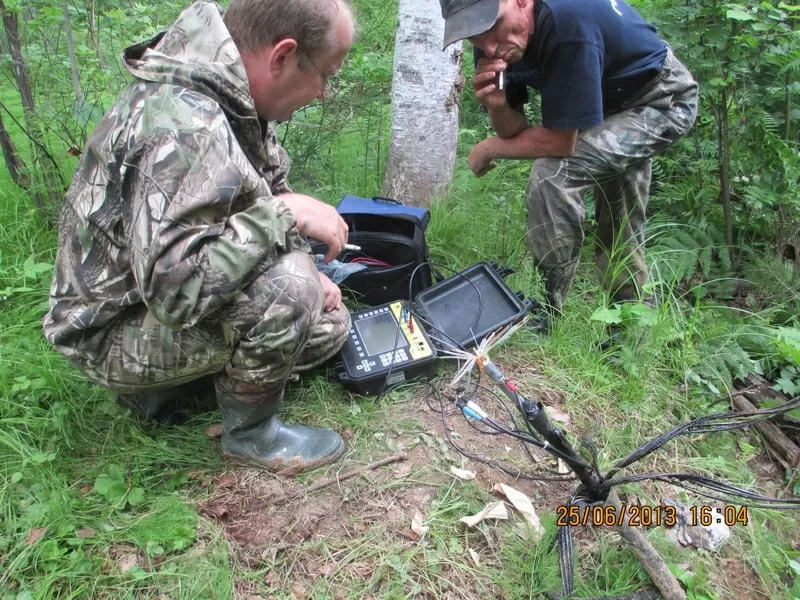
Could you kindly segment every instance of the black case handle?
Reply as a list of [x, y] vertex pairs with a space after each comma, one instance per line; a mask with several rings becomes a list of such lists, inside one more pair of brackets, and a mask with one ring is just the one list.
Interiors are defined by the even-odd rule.
[[404, 204], [400, 201], [396, 199], [386, 197], [378, 196], [373, 196], [372, 199], [373, 201], [377, 201], [394, 204], [397, 205], [402, 205]]

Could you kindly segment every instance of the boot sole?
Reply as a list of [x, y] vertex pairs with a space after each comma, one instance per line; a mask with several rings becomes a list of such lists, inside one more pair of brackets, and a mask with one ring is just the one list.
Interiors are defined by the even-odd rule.
[[333, 463], [339, 460], [347, 449], [343, 441], [333, 454], [324, 455], [314, 459], [308, 460], [297, 456], [286, 459], [277, 459], [270, 461], [266, 461], [257, 457], [244, 456], [232, 454], [222, 450], [221, 455], [225, 460], [238, 465], [261, 469], [282, 477], [287, 477], [311, 471]]

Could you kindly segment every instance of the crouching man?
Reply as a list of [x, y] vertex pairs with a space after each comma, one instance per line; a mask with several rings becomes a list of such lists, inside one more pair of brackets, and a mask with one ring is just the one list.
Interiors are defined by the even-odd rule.
[[276, 416], [288, 377], [324, 362], [341, 349], [350, 323], [337, 286], [317, 271], [304, 235], [329, 244], [328, 261], [339, 253], [347, 240], [347, 226], [330, 205], [293, 192], [287, 184], [288, 157], [277, 141], [273, 121], [287, 121], [297, 109], [324, 95], [328, 80], [341, 66], [353, 40], [355, 22], [346, 0], [231, 0], [228, 11], [211, 2], [200, 2], [184, 10], [170, 30], [125, 50], [124, 64], [135, 79], [100, 122], [88, 141], [62, 209], [58, 255], [44, 331], [48, 340], [97, 384], [120, 393], [120, 400], [157, 418], [199, 395], [214, 395], [223, 415], [222, 452], [227, 458], [282, 474], [300, 473], [335, 461], [344, 453], [344, 442], [335, 431], [282, 423]]

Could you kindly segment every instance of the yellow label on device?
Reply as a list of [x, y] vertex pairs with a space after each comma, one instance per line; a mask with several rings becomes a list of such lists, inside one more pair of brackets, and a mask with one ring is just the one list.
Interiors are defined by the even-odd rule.
[[[432, 352], [421, 330], [420, 325], [410, 312], [406, 311], [404, 319], [402, 316], [403, 302], [395, 302], [390, 305], [392, 312], [395, 316], [400, 324], [402, 332], [410, 346], [409, 351], [409, 355], [414, 359], [418, 359], [431, 356]], [[413, 324], [413, 333], [411, 330], [411, 324]]]

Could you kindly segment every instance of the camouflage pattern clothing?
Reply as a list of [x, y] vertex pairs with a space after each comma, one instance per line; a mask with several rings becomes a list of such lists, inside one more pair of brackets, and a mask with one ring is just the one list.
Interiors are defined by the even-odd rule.
[[61, 211], [59, 250], [44, 329], [47, 339], [98, 384], [124, 393], [168, 388], [213, 372], [246, 385], [265, 385], [285, 380], [292, 370], [307, 369], [333, 355], [343, 344], [350, 320], [346, 310], [322, 313], [324, 295], [309, 248], [298, 231], [291, 211], [276, 195], [291, 192], [286, 180], [290, 160], [277, 141], [273, 125], [257, 117], [242, 60], [223, 22], [220, 7], [203, 1], [186, 9], [170, 29], [151, 40], [125, 50], [124, 65], [136, 79], [103, 117], [89, 140]]
[[637, 300], [646, 281], [644, 226], [651, 173], [651, 157], [667, 148], [690, 129], [697, 115], [698, 87], [688, 71], [669, 50], [662, 71], [638, 96], [629, 101], [621, 112], [608, 116], [602, 124], [579, 133], [574, 153], [564, 158], [541, 158], [534, 162], [526, 197], [529, 219], [529, 238], [535, 262], [544, 276], [550, 304], [560, 312], [575, 272], [583, 241], [584, 195], [587, 190], [594, 190], [597, 231], [596, 260], [602, 282], [615, 301]]

